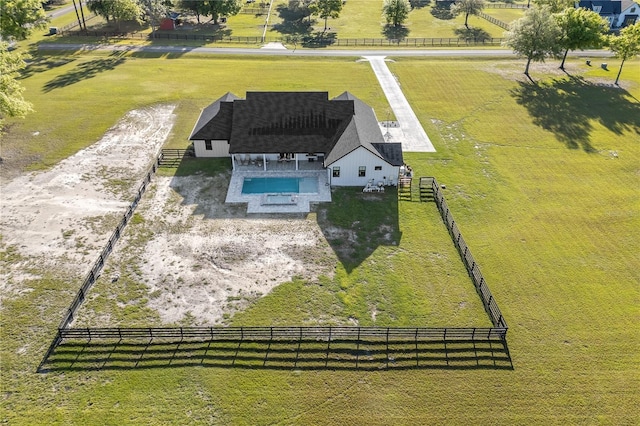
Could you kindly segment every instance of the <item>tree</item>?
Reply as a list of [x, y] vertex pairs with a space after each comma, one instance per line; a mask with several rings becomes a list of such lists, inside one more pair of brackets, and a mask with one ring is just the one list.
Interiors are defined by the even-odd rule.
[[407, 19], [409, 14], [411, 10], [411, 6], [408, 0], [385, 0], [383, 8], [383, 13], [386, 19], [387, 23], [391, 23], [395, 27], [399, 26]]
[[152, 38], [155, 38], [155, 31], [157, 26], [159, 26], [162, 19], [166, 18], [169, 10], [169, 6], [165, 0], [139, 0], [141, 7], [144, 12], [147, 19], [152, 28]]
[[43, 27], [46, 23], [46, 17], [40, 0], [0, 0], [0, 130], [2, 130], [4, 117], [23, 117], [32, 110], [32, 105], [24, 99], [22, 95], [24, 88], [17, 79], [21, 70], [25, 67], [24, 56], [17, 50], [10, 51], [7, 40], [21, 40], [26, 39], [34, 29]]
[[136, 0], [108, 0], [110, 7], [109, 7], [111, 15], [116, 22], [119, 30], [122, 21], [136, 21], [140, 22], [140, 18], [142, 14], [142, 11], [139, 4]]
[[322, 19], [324, 19], [324, 28], [323, 32], [326, 32], [327, 28], [327, 22], [328, 18], [338, 18], [342, 8], [342, 0], [317, 0], [314, 5], [315, 13]]
[[112, 19], [116, 22], [119, 29], [121, 21], [134, 20], [138, 21], [142, 13], [142, 10], [136, 0], [87, 0], [87, 5], [90, 11], [104, 18], [108, 23]]
[[104, 18], [107, 22], [110, 22], [109, 7], [109, 0], [86, 0], [86, 4], [89, 10], [93, 13]]
[[524, 73], [531, 81], [529, 74], [529, 68], [531, 61], [538, 62], [544, 62], [545, 58], [552, 55], [557, 55], [561, 48], [558, 42], [560, 35], [560, 30], [553, 16], [547, 7], [541, 8], [534, 8], [526, 10], [523, 17], [513, 22], [510, 26], [510, 30], [505, 33], [505, 45], [513, 49], [514, 52], [520, 56], [528, 58]]
[[564, 70], [565, 61], [569, 50], [583, 49], [588, 48], [597, 48], [601, 47], [605, 40], [605, 34], [609, 28], [608, 20], [603, 19], [597, 12], [582, 8], [567, 8], [560, 13], [555, 15], [556, 21], [561, 31], [561, 36], [559, 42], [562, 48], [565, 50], [561, 64], [560, 69]]
[[14, 38], [18, 40], [23, 40], [27, 38], [34, 29], [41, 28], [46, 25], [47, 19], [43, 9], [41, 0], [2, 0], [0, 3], [0, 37], [3, 39]]
[[23, 98], [22, 93], [24, 89], [17, 80], [20, 70], [24, 69], [25, 63], [22, 55], [17, 51], [10, 51], [6, 42], [0, 42], [0, 130], [3, 128], [4, 117], [24, 117], [27, 113], [32, 111], [32, 105]]
[[206, 7], [207, 11], [206, 15], [211, 15], [214, 22], [214, 24], [218, 24], [219, 17], [224, 16], [232, 16], [237, 14], [241, 10], [242, 6], [240, 0], [206, 0], [203, 2], [207, 5]]
[[546, 7], [549, 9], [551, 13], [559, 13], [568, 8], [574, 8], [574, 0], [534, 0], [534, 2], [539, 8]]
[[200, 15], [208, 15], [208, 4], [202, 1], [186, 0], [181, 0], [179, 4], [179, 8], [183, 10], [193, 12], [196, 16], [198, 24], [200, 24]]
[[464, 24], [467, 29], [469, 29], [468, 23], [468, 19], [469, 15], [477, 15], [481, 12], [484, 7], [484, 0], [456, 0], [455, 4], [451, 7], [451, 11], [455, 16], [461, 13], [465, 13], [465, 22]]
[[618, 73], [615, 82], [616, 85], [618, 85], [619, 80], [624, 63], [627, 59], [631, 58], [640, 53], [640, 22], [638, 22], [633, 25], [628, 26], [621, 30], [619, 36], [612, 36], [609, 40], [609, 47], [615, 57], [622, 59]]
[[324, 19], [324, 28], [323, 32], [327, 32], [327, 20], [330, 18], [337, 18], [342, 10], [342, 0], [317, 0], [313, 6], [314, 14], [318, 15], [322, 19]]

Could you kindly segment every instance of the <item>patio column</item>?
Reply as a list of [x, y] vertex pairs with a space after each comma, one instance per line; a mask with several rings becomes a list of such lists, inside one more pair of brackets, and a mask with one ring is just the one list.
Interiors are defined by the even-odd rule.
[[263, 153], [263, 170], [265, 171], [267, 170], [266, 161], [266, 154]]
[[235, 154], [231, 154], [232, 166], [232, 170], [236, 171], [235, 170], [236, 166], [235, 165]]
[[295, 153], [295, 170], [297, 171], [299, 170], [298, 165], [298, 153]]

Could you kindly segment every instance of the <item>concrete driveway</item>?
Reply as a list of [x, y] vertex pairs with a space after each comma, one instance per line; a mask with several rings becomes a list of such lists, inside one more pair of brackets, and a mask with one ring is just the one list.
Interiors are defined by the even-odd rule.
[[396, 117], [399, 127], [386, 129], [382, 130], [390, 135], [389, 142], [401, 142], [404, 152], [434, 152], [436, 151], [405, 96], [400, 86], [393, 75], [388, 68], [385, 62], [385, 56], [365, 56], [364, 58], [369, 61], [374, 72]]

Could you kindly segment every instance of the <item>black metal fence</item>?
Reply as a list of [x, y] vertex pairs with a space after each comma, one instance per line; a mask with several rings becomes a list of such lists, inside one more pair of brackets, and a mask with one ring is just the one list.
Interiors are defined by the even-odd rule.
[[82, 304], [85, 299], [88, 292], [99, 276], [102, 269], [109, 255], [120, 238], [124, 229], [131, 218], [153, 175], [156, 171], [158, 162], [156, 160], [146, 174], [137, 192], [135, 197], [112, 234], [107, 243], [88, 273], [79, 290], [65, 314], [58, 328], [63, 329], [67, 328], [73, 320], [77, 310]]
[[506, 346], [507, 325], [481, 273], [452, 216], [442, 192], [435, 178], [420, 178], [431, 179], [434, 200], [458, 250], [494, 327], [488, 328], [469, 327], [465, 328], [397, 327], [275, 327], [269, 326], [247, 327], [192, 327], [74, 328], [70, 327], [77, 310], [86, 298], [88, 292], [97, 279], [105, 262], [132, 216], [163, 156], [160, 152], [145, 176], [133, 201], [88, 274], [62, 320], [53, 340], [37, 371], [42, 371], [44, 365], [60, 344], [66, 339], [70, 340], [81, 339], [93, 340], [116, 339], [120, 341], [128, 339], [169, 339], [222, 341], [276, 341], [280, 340], [293, 341], [387, 341], [446, 341], [471, 342], [500, 340]]
[[454, 328], [388, 327], [321, 327], [265, 327], [175, 327], [161, 328], [157, 327], [141, 328], [71, 328], [59, 330], [59, 338], [64, 339], [118, 339], [189, 339], [247, 341], [257, 340], [318, 341], [397, 340], [473, 341], [478, 340], [505, 340], [507, 328]]
[[495, 328], [507, 329], [507, 324], [493, 296], [490, 291], [482, 274], [452, 215], [450, 210], [447, 204], [443, 193], [435, 178], [429, 178], [432, 179], [432, 186], [435, 200], [444, 222], [448, 229], [455, 245], [459, 252], [465, 266], [470, 276], [488, 314]]

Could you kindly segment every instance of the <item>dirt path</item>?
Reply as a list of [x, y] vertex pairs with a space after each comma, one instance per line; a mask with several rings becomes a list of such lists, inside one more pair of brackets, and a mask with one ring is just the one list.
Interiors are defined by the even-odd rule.
[[[146, 286], [143, 308], [152, 308], [166, 325], [188, 319], [193, 325], [217, 324], [254, 300], [269, 293], [274, 287], [297, 276], [312, 279], [321, 274], [332, 274], [332, 253], [315, 219], [304, 216], [246, 216], [246, 206], [224, 204], [230, 173], [223, 173], [216, 176], [155, 177], [135, 212], [139, 225], [129, 224], [105, 266], [105, 273], [93, 287], [87, 301], [80, 310], [74, 325], [111, 326], [118, 322], [120, 305], [92, 304], [101, 297], [111, 300], [122, 298], [126, 288], [111, 285], [111, 273], [122, 274], [121, 285], [129, 285], [131, 279]], [[51, 170], [26, 174], [2, 185], [1, 250], [18, 254], [0, 265], [0, 290], [4, 297], [17, 297], [28, 289], [27, 280], [38, 277], [22, 271], [65, 271], [78, 278], [78, 288], [133, 198], [141, 180], [170, 131], [174, 121], [173, 106], [164, 105], [130, 112], [97, 143], [62, 161]], [[136, 271], [132, 278], [128, 272], [132, 269]]]
[[[17, 252], [21, 258], [43, 269], [52, 268], [70, 269], [79, 274], [87, 272], [130, 202], [141, 178], [165, 140], [173, 124], [173, 105], [163, 105], [130, 112], [95, 144], [62, 161], [49, 171], [29, 173], [4, 183], [1, 189], [1, 211], [0, 232], [2, 236], [1, 249]], [[22, 262], [3, 265], [0, 275], [2, 290], [21, 285], [25, 263]]]

